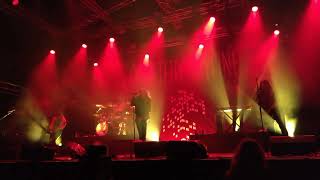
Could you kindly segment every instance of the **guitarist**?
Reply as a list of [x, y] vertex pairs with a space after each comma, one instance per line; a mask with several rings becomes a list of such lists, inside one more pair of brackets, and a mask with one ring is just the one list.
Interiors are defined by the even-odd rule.
[[[48, 131], [50, 135], [50, 143], [54, 143], [58, 145], [61, 144], [61, 137], [63, 131], [67, 124], [67, 121], [63, 113], [59, 112], [59, 113], [54, 114], [50, 119], [48, 130]], [[60, 142], [58, 142], [59, 140]]]

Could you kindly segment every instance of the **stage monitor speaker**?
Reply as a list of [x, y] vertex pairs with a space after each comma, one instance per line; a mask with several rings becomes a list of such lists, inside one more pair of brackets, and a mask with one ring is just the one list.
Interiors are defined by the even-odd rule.
[[169, 141], [166, 146], [166, 154], [168, 159], [203, 159], [208, 157], [207, 154], [207, 150], [205, 146], [195, 141]]
[[91, 158], [95, 158], [108, 156], [107, 147], [104, 145], [87, 145], [85, 149], [86, 149], [86, 155], [84, 156]]
[[20, 159], [25, 160], [53, 160], [54, 156], [54, 150], [43, 146], [44, 145], [36, 144], [26, 144], [22, 146], [20, 154]]
[[134, 145], [134, 149], [135, 157], [142, 158], [154, 157], [161, 156], [165, 156], [165, 146], [166, 142], [155, 142], [149, 141], [151, 142], [135, 142]]
[[276, 156], [285, 155], [302, 155], [311, 153], [316, 151], [317, 146], [316, 145], [316, 136], [312, 135], [306, 135], [302, 136], [291, 137], [285, 136], [272, 136], [270, 137], [271, 149], [271, 154]]

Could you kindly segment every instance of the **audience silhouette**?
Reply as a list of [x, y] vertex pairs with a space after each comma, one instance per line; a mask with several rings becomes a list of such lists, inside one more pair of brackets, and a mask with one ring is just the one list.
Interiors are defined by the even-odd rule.
[[244, 139], [238, 146], [235, 153], [231, 163], [230, 169], [227, 171], [225, 179], [230, 180], [243, 179], [250, 180], [257, 179], [261, 180], [262, 179], [267, 179], [267, 175], [266, 171], [265, 160], [264, 150], [261, 147], [255, 140], [251, 139]]

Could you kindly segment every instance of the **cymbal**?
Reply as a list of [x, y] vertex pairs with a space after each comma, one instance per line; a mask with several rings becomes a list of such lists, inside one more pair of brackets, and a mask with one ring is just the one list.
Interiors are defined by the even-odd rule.
[[106, 107], [100, 104], [96, 104], [95, 106], [99, 108], [106, 108]]

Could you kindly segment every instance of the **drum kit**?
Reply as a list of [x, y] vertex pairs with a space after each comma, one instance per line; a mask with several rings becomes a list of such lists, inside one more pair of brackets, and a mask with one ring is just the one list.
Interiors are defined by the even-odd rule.
[[96, 109], [95, 113], [93, 115], [97, 123], [96, 130], [96, 134], [100, 136], [108, 135], [113, 136], [123, 136], [127, 135], [128, 131], [127, 127], [133, 117], [133, 110], [129, 102], [124, 102], [126, 103], [117, 103], [101, 104], [97, 104], [95, 105]]

